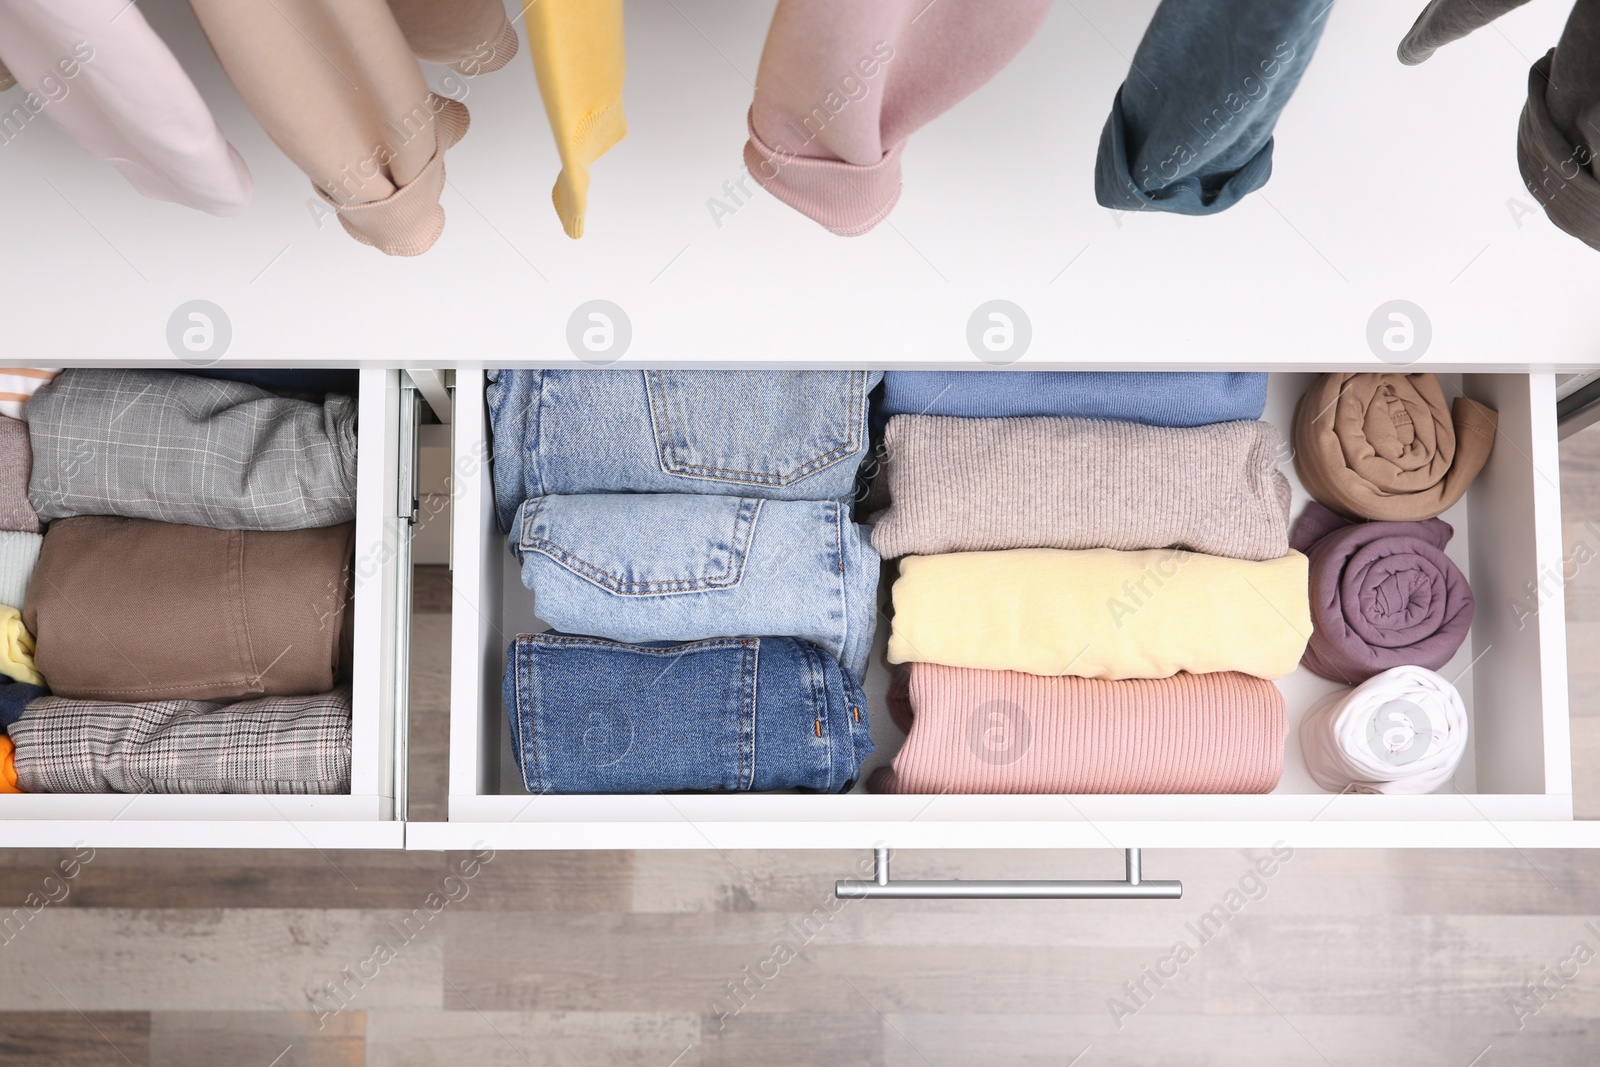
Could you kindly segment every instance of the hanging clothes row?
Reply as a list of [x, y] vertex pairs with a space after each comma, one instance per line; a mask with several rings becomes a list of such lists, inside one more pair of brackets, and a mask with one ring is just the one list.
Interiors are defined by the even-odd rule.
[[[279, 0], [263, 5], [191, 0], [193, 11], [234, 87], [275, 144], [311, 179], [315, 193], [354, 239], [392, 255], [419, 255], [436, 241], [443, 227], [444, 154], [467, 132], [470, 118], [464, 104], [430, 92], [419, 59], [472, 77], [503, 68], [519, 47], [501, 0]], [[0, 90], [18, 82], [27, 90], [22, 106], [8, 114], [4, 140], [42, 113], [91, 153], [114, 164], [141, 194], [227, 217], [247, 210], [253, 191], [249, 168], [223, 135], [190, 78], [137, 8], [120, 0], [18, 0], [0, 6]], [[572, 238], [582, 236], [590, 164], [626, 134], [621, 98], [624, 63], [621, 0], [542, 0], [523, 9], [533, 62], [562, 165], [551, 196], [564, 229]]]
[[[273, 141], [311, 179], [316, 195], [353, 238], [391, 255], [416, 255], [430, 247], [442, 232], [446, 152], [469, 130], [467, 107], [429, 90], [418, 60], [474, 77], [503, 68], [519, 47], [501, 0], [281, 0], [265, 5], [189, 0], [202, 28], [238, 92]], [[1049, 1], [909, 0], [779, 0], [760, 59], [743, 156], [751, 179], [784, 203], [840, 236], [866, 234], [889, 215], [901, 195], [903, 150], [912, 135], [992, 79], [1026, 47], [1049, 11]], [[1275, 124], [1312, 61], [1333, 0], [1163, 0], [1149, 23], [1103, 126], [1093, 177], [1096, 201], [1113, 210], [1203, 215], [1221, 213], [1271, 177]], [[121, 0], [17, 0], [0, 5], [0, 55], [28, 94], [6, 123], [50, 117], [92, 153], [116, 165], [142, 194], [225, 216], [246, 211], [253, 191], [247, 165], [224, 137], [186, 73], [142, 15]], [[622, 93], [625, 71], [622, 0], [541, 0], [522, 9], [540, 93], [562, 165], [551, 195], [562, 228], [573, 239], [584, 235], [590, 165], [626, 135]], [[1600, 0], [1578, 0], [1558, 47], [1534, 64], [1517, 144], [1523, 178], [1557, 226], [1600, 248], [1600, 196], [1588, 117], [1600, 95], [1592, 54], [1600, 37]], [[1413, 64], [1526, 0], [1432, 0], [1400, 46], [1401, 61]]]
[[[1600, 139], [1600, 5], [1596, 0], [1576, 0], [1556, 46], [1531, 65], [1528, 82], [1528, 97], [1518, 125], [1516, 148], [1520, 172], [1528, 188], [1556, 227], [1595, 248], [1600, 248], [1600, 168], [1594, 149]], [[1416, 66], [1430, 58], [1439, 47], [1466, 36], [1528, 0], [1431, 0], [1398, 48], [1401, 62]]]

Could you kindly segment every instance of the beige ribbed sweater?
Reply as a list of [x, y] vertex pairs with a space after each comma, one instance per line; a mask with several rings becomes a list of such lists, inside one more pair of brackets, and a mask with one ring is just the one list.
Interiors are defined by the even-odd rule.
[[883, 557], [1030, 548], [1135, 550], [1176, 546], [1216, 556], [1252, 560], [1275, 559], [1288, 553], [1290, 486], [1277, 466], [1283, 440], [1277, 428], [1262, 421], [1238, 421], [1187, 428], [1158, 427], [1126, 422], [1053, 417], [969, 418], [901, 414], [890, 419], [885, 436], [890, 507], [876, 518], [872, 543]]

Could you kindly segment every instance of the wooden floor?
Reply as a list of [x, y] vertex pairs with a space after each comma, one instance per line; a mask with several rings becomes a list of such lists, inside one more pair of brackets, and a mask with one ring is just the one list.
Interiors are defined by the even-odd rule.
[[[830, 885], [866, 858], [855, 853], [496, 853], [464, 876], [465, 854], [97, 852], [46, 908], [0, 935], [0, 1066], [32, 1065], [587, 1065], [1004, 1065], [1348, 1065], [1470, 1067], [1597, 1064], [1600, 1051], [1600, 853], [1300, 851], [1260, 872], [1264, 853], [1183, 850], [1146, 853], [1148, 876], [1183, 878], [1186, 898], [1173, 904], [832, 902]], [[419, 574], [413, 684], [413, 818], [444, 817], [448, 600], [442, 573]], [[1600, 817], [1600, 564], [1578, 571], [1568, 588], [1576, 781], [1580, 815]], [[900, 877], [1104, 877], [1120, 875], [1121, 854], [901, 853]], [[1564, 443], [1562, 473], [1569, 551], [1583, 538], [1600, 551], [1600, 426]], [[0, 852], [0, 900], [8, 910], [63, 883], [48, 881], [66, 852]], [[1219, 930], [1202, 919], [1232, 893], [1245, 902]]]

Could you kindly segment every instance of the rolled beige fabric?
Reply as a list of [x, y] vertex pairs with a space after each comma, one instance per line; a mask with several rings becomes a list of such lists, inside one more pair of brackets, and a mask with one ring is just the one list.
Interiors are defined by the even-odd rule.
[[416, 255], [432, 245], [443, 229], [444, 213], [439, 201], [444, 182], [444, 153], [465, 134], [470, 119], [463, 104], [431, 94], [409, 44], [385, 0], [277, 0], [263, 4], [218, 0], [190, 0], [196, 14], [221, 63], [247, 105], [275, 143], [308, 175], [318, 194], [352, 237], [390, 255]]
[[1051, 417], [976, 418], [900, 415], [889, 419], [885, 439], [890, 506], [874, 520], [873, 545], [883, 557], [1026, 548], [1139, 550], [1175, 546], [1217, 556], [1253, 560], [1275, 559], [1288, 553], [1290, 486], [1277, 466], [1282, 438], [1276, 427], [1261, 421], [1236, 421], [1189, 428], [1156, 427], [1127, 422]]
[[334, 688], [348, 662], [354, 523], [294, 531], [227, 531], [147, 520], [91, 516], [59, 520], [49, 526], [23, 610], [24, 622], [36, 638], [35, 665], [57, 696], [110, 701], [190, 700], [223, 701], [256, 696], [321, 694]]
[[1487, 462], [1493, 446], [1498, 417], [1494, 410], [1463, 396], [1449, 406], [1434, 374], [1367, 373], [1335, 373], [1321, 376], [1300, 399], [1293, 427], [1294, 462], [1302, 484], [1316, 500], [1344, 517], [1416, 522], [1435, 517], [1457, 502]]

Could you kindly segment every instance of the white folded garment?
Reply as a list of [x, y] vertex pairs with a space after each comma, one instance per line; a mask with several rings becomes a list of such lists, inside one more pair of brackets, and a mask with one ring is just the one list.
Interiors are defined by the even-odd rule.
[[0, 531], [0, 604], [15, 607], [20, 610], [25, 601], [27, 590], [38, 559], [43, 538], [41, 534], [12, 531]]

